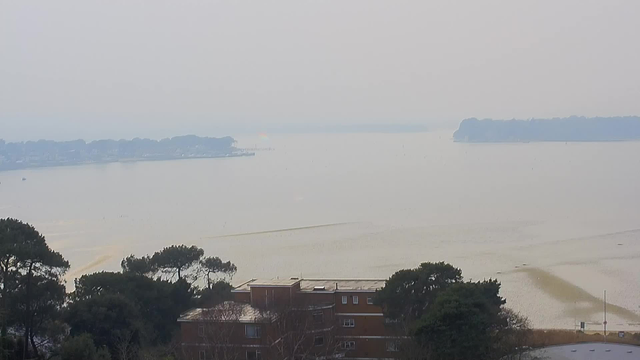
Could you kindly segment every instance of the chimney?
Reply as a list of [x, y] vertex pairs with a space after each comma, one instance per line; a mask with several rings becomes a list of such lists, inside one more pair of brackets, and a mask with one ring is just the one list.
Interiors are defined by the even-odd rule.
[[336, 281], [335, 286], [335, 290], [338, 290], [338, 284]]

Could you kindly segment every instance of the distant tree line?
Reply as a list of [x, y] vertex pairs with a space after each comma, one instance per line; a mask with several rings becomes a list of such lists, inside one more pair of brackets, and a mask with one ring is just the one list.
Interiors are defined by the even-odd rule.
[[540, 141], [613, 141], [636, 140], [640, 139], [640, 117], [635, 116], [621, 117], [597, 117], [589, 118], [573, 116], [566, 118], [515, 120], [496, 120], [488, 119], [480, 120], [473, 118], [463, 120], [453, 136], [455, 141], [464, 142], [517, 142]]
[[234, 153], [236, 149], [234, 147], [235, 141], [232, 137], [214, 138], [189, 135], [157, 140], [135, 138], [131, 140], [100, 140], [88, 142], [81, 140], [59, 142], [46, 140], [7, 143], [0, 139], [0, 171], [12, 168], [21, 168], [33, 166], [51, 166], [68, 164], [115, 161], [125, 159], [164, 159], [190, 157], [220, 156]]

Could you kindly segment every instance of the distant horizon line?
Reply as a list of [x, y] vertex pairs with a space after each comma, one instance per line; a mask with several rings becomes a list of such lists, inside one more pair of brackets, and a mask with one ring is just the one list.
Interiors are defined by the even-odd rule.
[[[119, 138], [113, 137], [97, 138], [93, 139], [77, 138], [69, 138], [65, 140], [57, 140], [42, 138], [35, 140], [4, 140], [0, 137], [0, 141], [4, 141], [7, 143], [22, 143], [44, 141], [64, 142], [83, 141], [87, 143], [98, 141], [131, 141], [137, 139], [159, 141], [176, 137], [187, 136], [196, 136], [202, 138], [218, 138], [231, 137], [235, 139], [238, 136], [268, 134], [327, 134], [372, 133], [410, 133], [427, 132], [438, 129], [442, 129], [442, 127], [430, 127], [420, 124], [361, 124], [357, 125], [320, 125], [298, 126], [293, 125], [271, 126], [253, 129], [238, 129], [225, 131], [226, 135], [198, 135], [194, 132], [184, 133], [180, 135], [148, 137], [144, 136], [123, 137]], [[198, 133], [211, 133], [211, 131], [203, 130]], [[217, 132], [222, 133], [219, 129]]]
[[[131, 131], [129, 136], [114, 136], [96, 137], [95, 134], [76, 137], [63, 138], [58, 136], [34, 138], [24, 137], [19, 140], [16, 136], [11, 136], [7, 139], [0, 138], [7, 143], [21, 143], [43, 141], [68, 142], [82, 140], [88, 143], [95, 141], [106, 140], [118, 141], [123, 140], [130, 141], [136, 139], [153, 140], [158, 141], [175, 137], [191, 135], [201, 137], [219, 138], [230, 137], [235, 138], [249, 135], [272, 134], [346, 134], [369, 133], [389, 134], [400, 133], [416, 133], [449, 130], [456, 130], [462, 121], [470, 119], [500, 121], [562, 120], [572, 118], [582, 118], [586, 119], [601, 118], [640, 118], [638, 115], [603, 116], [592, 116], [572, 115], [564, 117], [497, 118], [483, 117], [470, 117], [455, 121], [440, 121], [427, 124], [412, 122], [397, 124], [384, 123], [380, 124], [324, 125], [312, 124], [308, 125], [286, 124], [261, 126], [225, 126], [196, 129], [190, 128], [178, 135], [162, 135], [151, 129], [150, 133], [157, 133], [146, 135], [132, 135], [136, 133], [141, 133], [140, 129]], [[104, 133], [115, 133], [108, 130]], [[175, 129], [177, 134], [179, 129]]]
[[640, 119], [640, 116], [636, 115], [627, 115], [605, 116], [590, 116], [574, 115], [563, 117], [541, 117], [519, 118], [512, 118], [508, 119], [504, 118], [502, 119], [486, 118], [472, 117], [464, 119], [461, 121], [474, 119], [481, 121], [487, 120], [492, 121], [526, 121], [539, 120], [552, 121], [556, 120], [579, 119], [612, 119], [631, 118]]

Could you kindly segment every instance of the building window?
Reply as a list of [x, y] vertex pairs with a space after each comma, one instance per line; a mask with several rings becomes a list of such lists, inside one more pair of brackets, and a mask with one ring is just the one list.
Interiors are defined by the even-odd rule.
[[395, 341], [391, 341], [386, 343], [386, 350], [389, 352], [397, 352], [399, 351], [399, 347], [397, 342]]
[[205, 336], [205, 326], [203, 325], [199, 325], [198, 328], [198, 336], [203, 337]]
[[321, 324], [324, 322], [323, 317], [323, 312], [321, 311], [317, 311], [312, 313], [313, 321], [316, 324]]
[[261, 336], [261, 330], [260, 326], [256, 325], [245, 325], [245, 336], [248, 338], [260, 338]]
[[347, 350], [355, 350], [356, 346], [355, 341], [345, 341], [341, 343], [341, 345], [342, 349]]
[[342, 322], [342, 326], [351, 328], [355, 327], [355, 319], [351, 318], [344, 318]]
[[320, 336], [316, 336], [314, 339], [314, 346], [323, 346], [324, 344], [324, 337]]
[[367, 297], [367, 304], [369, 305], [373, 305], [374, 303], [374, 301], [372, 297]]
[[357, 305], [359, 303], [359, 299], [358, 296], [352, 296], [352, 301], [354, 305]]
[[258, 350], [250, 350], [246, 352], [246, 360], [262, 360], [261, 352]]
[[342, 304], [347, 304], [348, 302], [348, 296], [342, 296]]
[[199, 353], [199, 360], [206, 360], [206, 352], [203, 350], [202, 349]]

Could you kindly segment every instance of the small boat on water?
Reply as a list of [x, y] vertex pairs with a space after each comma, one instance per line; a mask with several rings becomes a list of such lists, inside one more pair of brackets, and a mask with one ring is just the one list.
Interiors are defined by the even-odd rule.
[[27, 179], [24, 177], [22, 177], [22, 181], [26, 181]]

